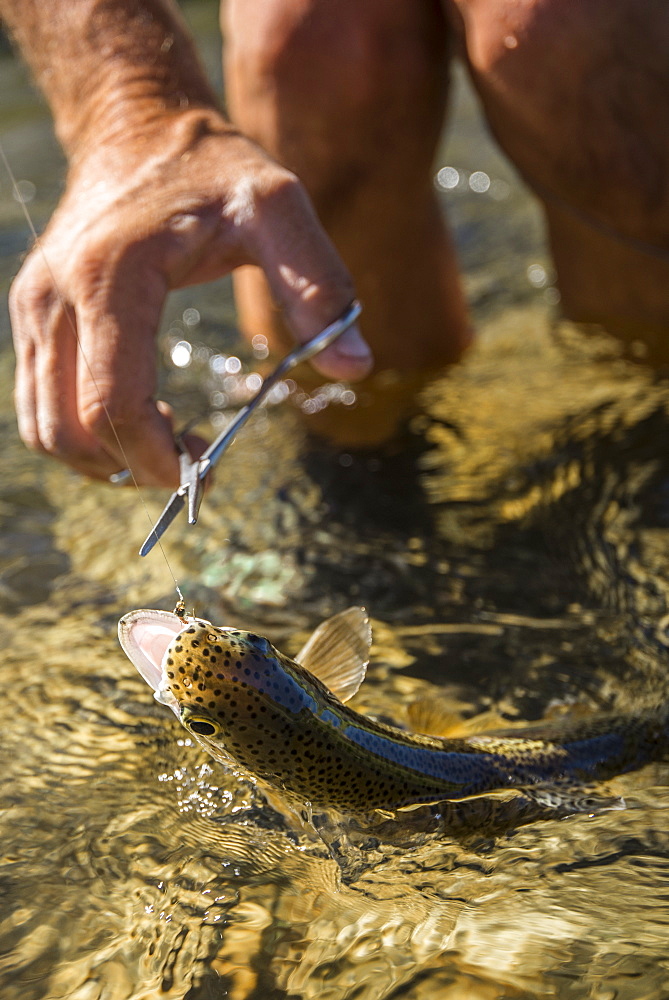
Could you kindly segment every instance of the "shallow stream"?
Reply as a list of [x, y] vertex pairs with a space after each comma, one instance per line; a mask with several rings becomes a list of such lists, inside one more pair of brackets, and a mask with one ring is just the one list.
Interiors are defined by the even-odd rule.
[[[609, 783], [607, 792], [624, 796], [627, 809], [530, 824], [498, 835], [431, 841], [380, 855], [345, 884], [319, 841], [292, 826], [248, 784], [203, 758], [169, 712], [159, 706], [116, 642], [116, 622], [130, 608], [174, 606], [174, 586], [159, 552], [142, 561], [135, 553], [149, 526], [135, 491], [93, 484], [23, 448], [16, 434], [11, 398], [12, 365], [7, 314], [0, 317], [0, 616], [2, 700], [0, 735], [0, 994], [4, 1000], [214, 1000], [343, 1000], [553, 998], [665, 998], [669, 993], [669, 768], [660, 764]], [[364, 414], [365, 400], [350, 387], [299, 393], [293, 386], [239, 436], [207, 497], [197, 529], [178, 522], [167, 535], [165, 551], [188, 602], [216, 623], [252, 628], [293, 654], [319, 620], [353, 603], [365, 604], [373, 620], [375, 642], [368, 676], [354, 706], [403, 725], [427, 698], [458, 728], [652, 704], [667, 697], [669, 538], [669, 386], [655, 371], [624, 359], [604, 336], [590, 337], [559, 322], [537, 210], [482, 130], [471, 95], [459, 79], [452, 124], [434, 171], [453, 220], [480, 339], [466, 361], [428, 386], [399, 446], [365, 450], [325, 444], [312, 433], [313, 412]], [[251, 390], [265, 357], [237, 339], [228, 283], [180, 292], [169, 300], [159, 349], [164, 393], [184, 416], [210, 415], [212, 435]], [[37, 227], [44, 225], [62, 182], [62, 164], [47, 119], [20, 67], [7, 55], [0, 62], [3, 143]], [[30, 239], [7, 178], [0, 177], [0, 279], [5, 289]], [[217, 53], [213, 7], [204, 3], [191, 12], [209, 60]], [[145, 499], [154, 517], [166, 496], [148, 493]]]

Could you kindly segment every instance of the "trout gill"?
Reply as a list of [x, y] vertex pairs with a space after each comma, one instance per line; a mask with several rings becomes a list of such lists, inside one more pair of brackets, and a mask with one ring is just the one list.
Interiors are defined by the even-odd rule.
[[552, 727], [533, 728], [514, 735], [491, 733], [454, 739], [408, 733], [361, 715], [343, 703], [355, 694], [363, 680], [372, 636], [365, 611], [352, 607], [322, 624], [294, 660], [283, 654], [263, 636], [161, 611], [141, 610], [128, 613], [119, 623], [119, 638], [125, 652], [155, 692], [156, 699], [172, 709], [188, 732], [217, 760], [239, 766], [257, 780], [315, 807], [359, 815], [378, 810], [391, 811], [433, 802], [462, 799], [498, 791], [559, 784], [568, 786], [607, 778], [634, 769], [666, 755], [669, 730], [669, 712], [599, 717]]

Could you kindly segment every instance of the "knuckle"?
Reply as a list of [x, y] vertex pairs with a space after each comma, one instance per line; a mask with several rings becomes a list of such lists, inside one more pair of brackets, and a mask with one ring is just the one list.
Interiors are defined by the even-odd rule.
[[282, 167], [279, 167], [272, 172], [271, 180], [267, 187], [267, 193], [275, 198], [284, 199], [292, 203], [308, 204], [309, 200], [304, 186], [300, 179], [292, 172]]
[[72, 450], [70, 446], [69, 436], [63, 425], [56, 421], [50, 420], [48, 421], [42, 421], [39, 426], [39, 442], [38, 449], [55, 458], [60, 459], [70, 455]]
[[39, 440], [34, 448], [54, 459], [81, 471], [85, 471], [90, 475], [96, 476], [94, 468], [99, 459], [99, 450], [78, 439], [78, 435], [68, 426], [54, 421], [40, 424], [39, 429]]
[[310, 232], [321, 228], [311, 201], [303, 184], [296, 176], [280, 167], [257, 179], [255, 195], [256, 199], [255, 221], [258, 229], [271, 234], [277, 231]]
[[298, 201], [308, 205], [308, 200], [297, 177], [285, 169], [268, 161], [255, 164], [252, 174], [246, 173], [231, 186], [222, 215], [238, 228], [251, 229], [262, 226], [268, 216], [273, 215], [278, 211], [290, 211]]
[[33, 423], [28, 424], [19, 419], [18, 424], [20, 437], [27, 448], [33, 451], [41, 453], [47, 453], [47, 450], [36, 431], [35, 427]]
[[117, 437], [128, 440], [138, 434], [142, 423], [142, 413], [130, 400], [119, 400], [116, 394], [105, 390], [103, 386], [98, 386], [100, 391], [82, 402], [80, 409], [80, 420], [83, 428], [104, 444], [116, 444]]
[[101, 391], [100, 395], [82, 403], [80, 410], [81, 425], [95, 437], [103, 441], [111, 437], [111, 430], [110, 423], [119, 428], [123, 425], [125, 419], [111, 396], [105, 397]]
[[113, 269], [112, 256], [113, 248], [95, 247], [88, 245], [78, 258], [76, 273], [73, 277], [73, 284], [74, 298], [85, 309], [95, 307], [106, 297], [110, 284], [110, 275]]
[[28, 259], [12, 283], [9, 291], [8, 300], [10, 314], [12, 321], [20, 327], [23, 323], [37, 321], [41, 326], [45, 315], [51, 312], [56, 295], [53, 287], [53, 283], [47, 280], [41, 265], [32, 265]]

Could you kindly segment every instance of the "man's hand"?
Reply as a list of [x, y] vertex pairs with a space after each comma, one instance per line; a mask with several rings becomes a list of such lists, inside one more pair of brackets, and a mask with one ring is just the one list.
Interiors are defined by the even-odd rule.
[[[34, 248], [12, 287], [10, 305], [17, 356], [16, 404], [21, 435], [29, 445], [54, 455], [85, 474], [104, 479], [128, 463], [140, 483], [173, 486], [179, 479], [169, 411], [154, 401], [156, 373], [154, 338], [168, 290], [217, 278], [242, 264], [258, 265], [265, 272], [273, 294], [298, 342], [306, 341], [339, 316], [354, 295], [350, 277], [316, 217], [299, 181], [235, 131], [222, 116], [174, 0], [9, 0], [0, 0], [0, 12], [52, 106], [57, 134], [70, 161], [67, 191], [38, 247]], [[351, 328], [313, 363], [326, 376], [355, 379], [368, 373], [372, 359], [358, 332]]]
[[[242, 264], [258, 264], [265, 272], [274, 296], [299, 342], [307, 341], [341, 314], [354, 295], [349, 275], [321, 227], [299, 182], [248, 140], [236, 134], [214, 110], [194, 109], [169, 113], [132, 143], [109, 142], [75, 163], [65, 196], [42, 239], [27, 259], [11, 290], [10, 308], [17, 355], [16, 404], [21, 435], [27, 444], [57, 457], [89, 476], [105, 479], [128, 462], [139, 482], [151, 485], [175, 485], [178, 469], [169, 414], [153, 400], [156, 378], [154, 337], [168, 290], [214, 279]], [[356, 329], [351, 329], [314, 361], [326, 377], [356, 379], [368, 373], [372, 358]]]

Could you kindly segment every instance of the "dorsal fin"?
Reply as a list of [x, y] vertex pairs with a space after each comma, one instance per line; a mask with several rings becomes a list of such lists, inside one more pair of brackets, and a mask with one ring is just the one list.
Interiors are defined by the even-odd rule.
[[351, 607], [327, 620], [318, 627], [295, 658], [297, 662], [326, 685], [333, 694], [343, 702], [349, 700], [358, 690], [365, 676], [371, 642], [371, 629], [365, 608]]

